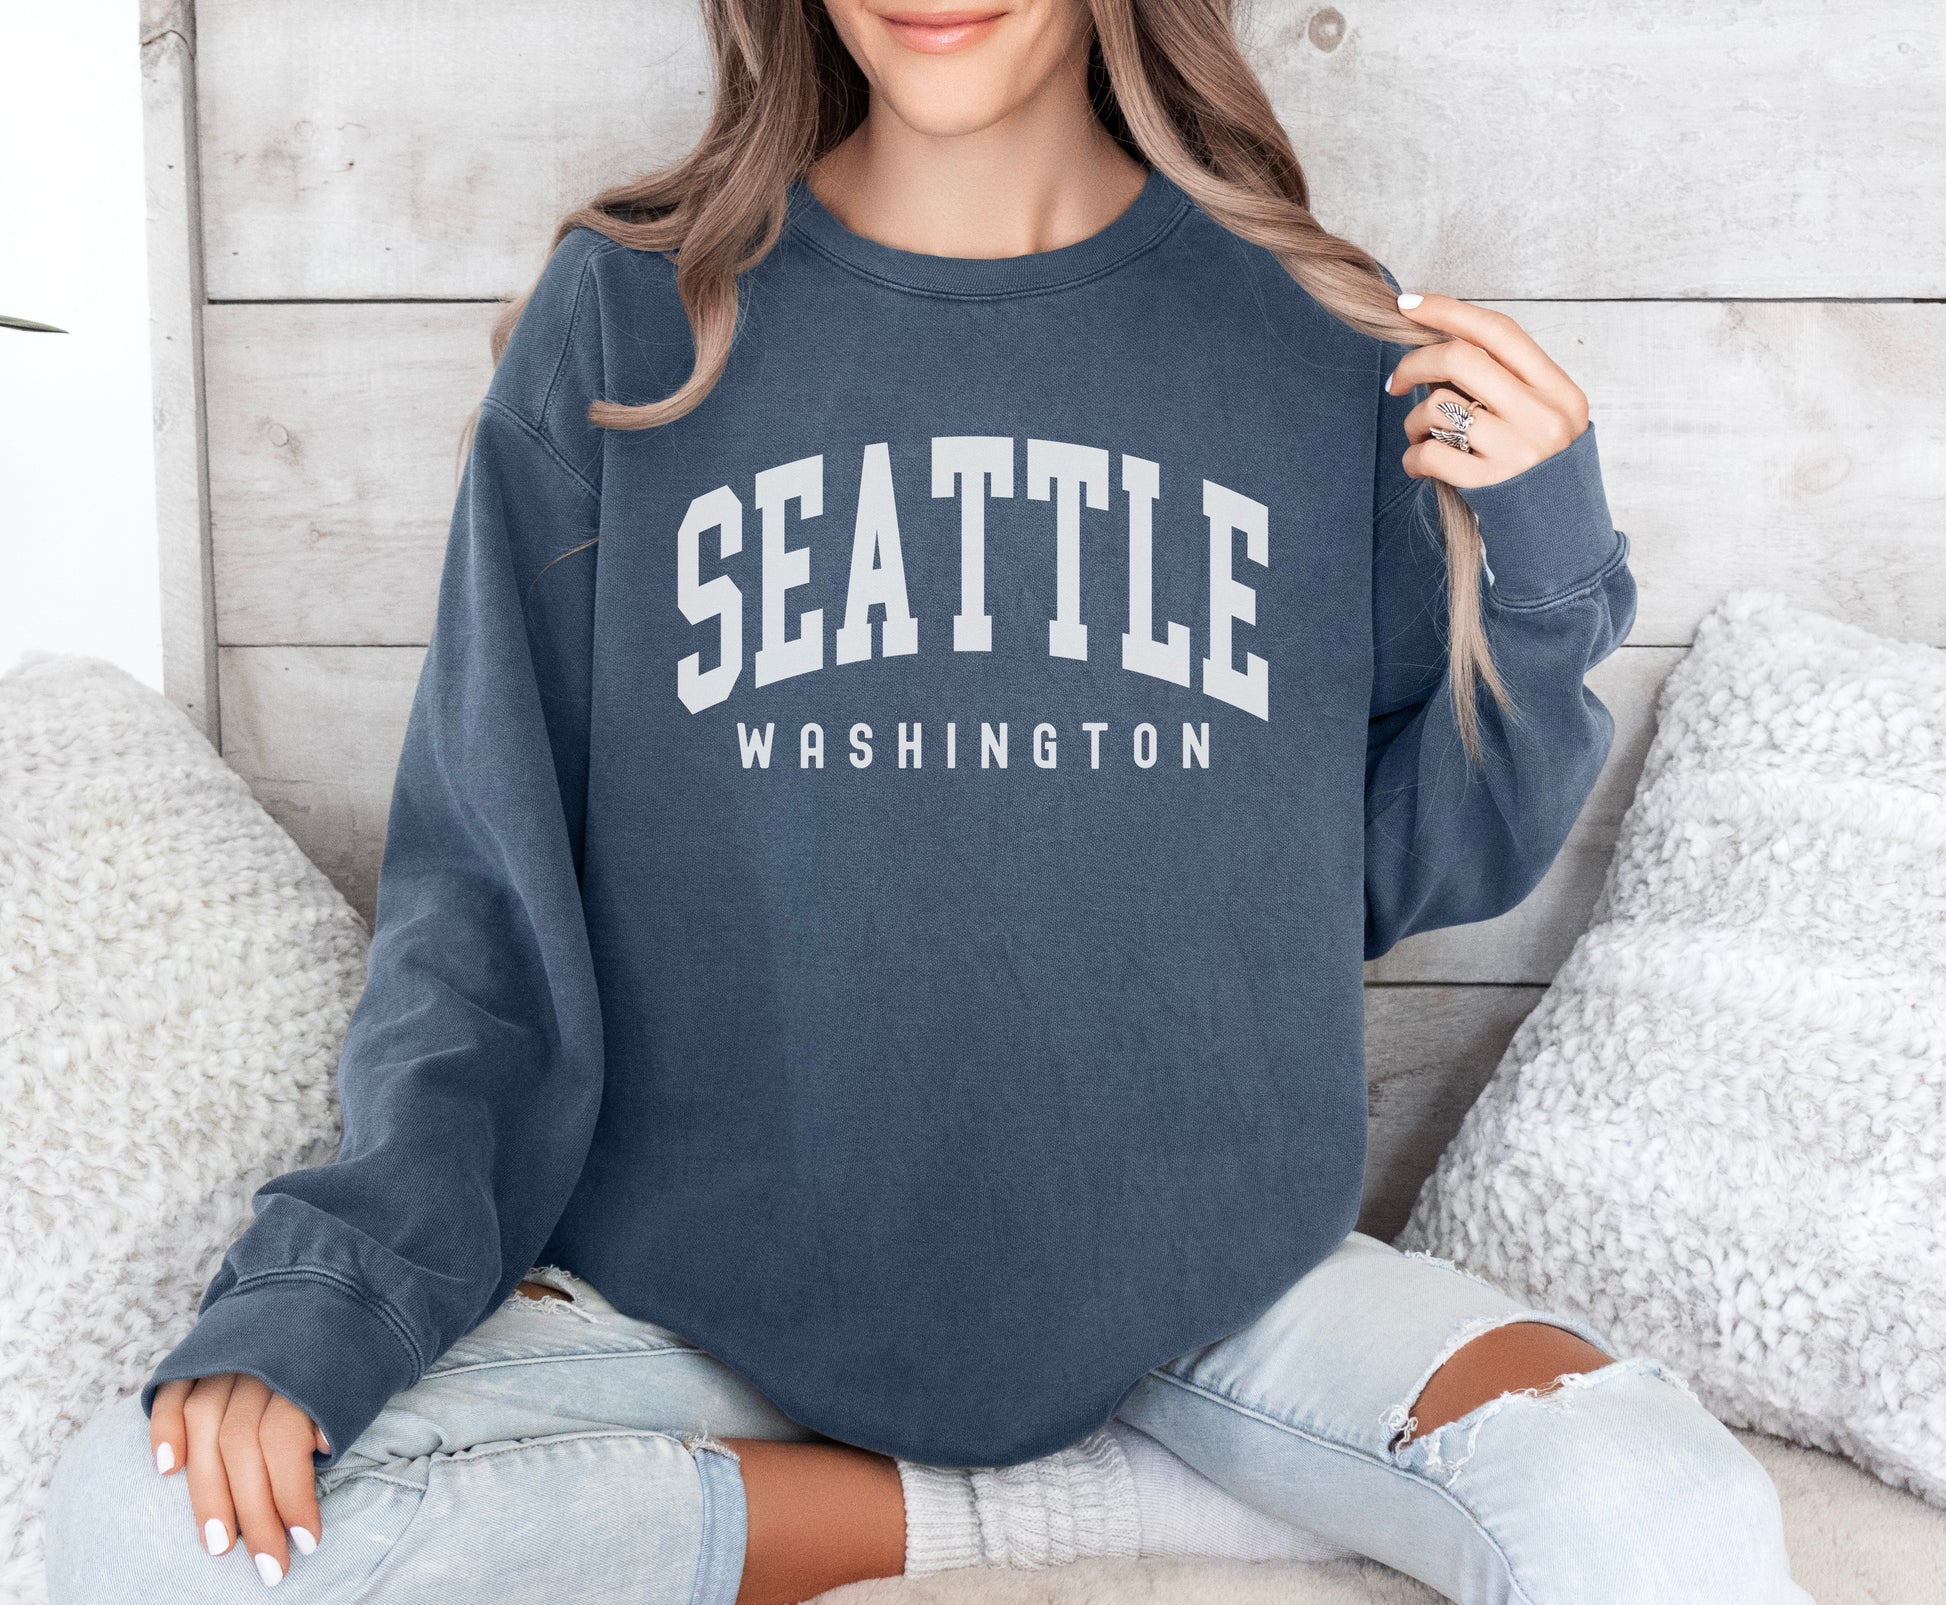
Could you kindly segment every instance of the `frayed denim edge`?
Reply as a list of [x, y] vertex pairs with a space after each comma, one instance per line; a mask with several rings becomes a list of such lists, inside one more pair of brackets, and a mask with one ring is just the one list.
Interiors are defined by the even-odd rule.
[[744, 1568], [747, 1539], [747, 1510], [738, 1454], [725, 1443], [706, 1433], [685, 1435], [680, 1439], [690, 1451], [698, 1476], [701, 1495], [701, 1519], [698, 1557], [689, 1605], [734, 1605]]
[[[1473, 1455], [1483, 1426], [1503, 1409], [1518, 1403], [1537, 1409], [1567, 1410], [1575, 1392], [1638, 1375], [1650, 1376], [1673, 1385], [1694, 1401], [1697, 1397], [1685, 1379], [1648, 1355], [1622, 1356], [1592, 1370], [1560, 1373], [1546, 1389], [1533, 1387], [1505, 1391], [1420, 1438], [1397, 1444], [1397, 1433], [1408, 1431], [1414, 1422], [1406, 1405], [1395, 1406], [1385, 1414], [1386, 1425], [1396, 1428], [1387, 1449], [1398, 1468], [1409, 1472], [1415, 1469], [1405, 1463], [1415, 1450], [1423, 1451], [1422, 1473], [1450, 1492]], [[1464, 1447], [1456, 1456], [1448, 1457], [1446, 1441], [1464, 1435]], [[1477, 1335], [1476, 1331], [1454, 1343], [1454, 1349]], [[1482, 1330], [1509, 1323], [1495, 1319]], [[1409, 1396], [1416, 1400], [1419, 1389]]]

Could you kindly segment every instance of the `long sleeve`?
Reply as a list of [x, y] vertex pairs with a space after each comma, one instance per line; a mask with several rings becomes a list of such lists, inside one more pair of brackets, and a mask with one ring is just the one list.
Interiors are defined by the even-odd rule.
[[[1408, 444], [1401, 424], [1423, 391], [1382, 399], [1374, 533], [1374, 681], [1368, 735], [1366, 794], [1366, 958], [1378, 957], [1409, 933], [1492, 918], [1518, 904], [1545, 875], [1588, 795], [1613, 743], [1613, 717], [1583, 677], [1624, 640], [1635, 618], [1636, 595], [1626, 535], [1613, 526], [1602, 483], [1593, 421], [1568, 447], [1499, 484], [1462, 491], [1480, 522], [1488, 572], [1483, 578], [1483, 616], [1493, 657], [1516, 703], [1518, 717], [1510, 721], [1484, 686], [1477, 702], [1484, 761], [1476, 767], [1461, 745], [1446, 657], [1447, 571], [1432, 480], [1408, 477], [1398, 460]], [[1384, 373], [1406, 348], [1386, 346]]]
[[389, 812], [367, 985], [353, 1016], [337, 1070], [344, 1135], [334, 1161], [278, 1177], [257, 1191], [254, 1218], [207, 1289], [193, 1330], [163, 1361], [142, 1393], [145, 1409], [160, 1382], [230, 1371], [251, 1373], [299, 1404], [323, 1426], [335, 1460], [384, 1406], [496, 1306], [544, 1245], [577, 1182], [602, 1096], [603, 1032], [577, 876], [586, 757], [597, 491], [531, 398], [571, 388], [575, 365], [562, 359], [579, 263], [562, 259], [551, 269], [484, 406], [450, 526], [432, 635], [414, 695]]

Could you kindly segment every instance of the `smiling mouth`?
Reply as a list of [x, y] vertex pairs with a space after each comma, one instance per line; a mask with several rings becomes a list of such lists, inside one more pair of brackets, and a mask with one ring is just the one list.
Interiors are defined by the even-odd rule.
[[886, 13], [880, 15], [896, 39], [909, 48], [928, 53], [946, 53], [978, 41], [988, 35], [1004, 14], [1000, 11], [973, 9], [934, 11], [915, 10]]

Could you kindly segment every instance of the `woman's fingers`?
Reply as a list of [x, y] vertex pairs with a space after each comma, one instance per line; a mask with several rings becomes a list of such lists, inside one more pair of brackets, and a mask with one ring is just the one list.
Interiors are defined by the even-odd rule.
[[1453, 419], [1442, 410], [1440, 403], [1452, 403], [1466, 408], [1473, 420], [1467, 430], [1468, 441], [1474, 453], [1490, 458], [1517, 459], [1525, 453], [1529, 461], [1539, 461], [1539, 454], [1528, 446], [1525, 436], [1511, 427], [1484, 403], [1471, 399], [1452, 389], [1443, 386], [1434, 389], [1427, 398], [1409, 412], [1403, 422], [1404, 431], [1410, 441], [1417, 442], [1431, 438], [1433, 429], [1453, 430], [1457, 427]]
[[[1588, 426], [1588, 398], [1518, 323], [1507, 314], [1437, 294], [1400, 297], [1402, 312], [1453, 337], [1408, 351], [1386, 383], [1388, 392], [1418, 384], [1450, 386], [1408, 414], [1406, 429], [1413, 442], [1401, 459], [1413, 477], [1435, 477], [1461, 487], [1477, 487], [1507, 479], [1570, 445]], [[1470, 453], [1429, 438], [1432, 427], [1441, 426], [1433, 400], [1474, 398], [1484, 405], [1469, 432]]]
[[258, 1432], [277, 1513], [294, 1549], [301, 1555], [312, 1553], [322, 1535], [312, 1456], [322, 1436], [303, 1410], [281, 1395], [272, 1394]]
[[[1531, 437], [1510, 425], [1482, 404], [1441, 386], [1406, 416], [1405, 431], [1410, 441], [1444, 446], [1456, 456], [1471, 457], [1474, 470], [1483, 466], [1494, 471], [1485, 482], [1512, 477], [1554, 453], [1551, 444], [1536, 444]], [[1456, 421], [1441, 408], [1441, 402], [1457, 404], [1467, 409], [1473, 419], [1464, 432], [1470, 451], [1461, 454], [1456, 447], [1434, 440], [1433, 431], [1457, 432]], [[1435, 457], [1434, 453], [1423, 453], [1420, 458]]]
[[1496, 468], [1484, 459], [1438, 441], [1428, 440], [1409, 447], [1401, 459], [1408, 476], [1416, 478], [1435, 478], [1461, 488], [1477, 488], [1513, 477], [1510, 472]]
[[1559, 434], [1569, 438], [1567, 418], [1483, 348], [1459, 338], [1413, 349], [1402, 358], [1386, 386], [1392, 393], [1401, 393], [1413, 385], [1450, 385], [1481, 401], [1509, 424], [1540, 439]]
[[290, 1565], [286, 1537], [273, 1491], [260, 1432], [272, 1396], [268, 1387], [255, 1377], [244, 1375], [235, 1378], [219, 1433], [219, 1443], [240, 1536], [262, 1580], [271, 1586], [280, 1581]]
[[[1513, 477], [1546, 455], [1484, 406], [1442, 387], [1407, 415], [1404, 429], [1413, 442], [1400, 460], [1411, 477], [1436, 477], [1458, 486], [1473, 488]], [[1454, 430], [1454, 421], [1437, 409], [1440, 402], [1457, 402], [1469, 408], [1473, 421], [1467, 428], [1468, 452], [1432, 438], [1432, 429]]]
[[187, 1449], [183, 1413], [183, 1404], [193, 1385], [189, 1379], [165, 1383], [159, 1386], [152, 1401], [150, 1416], [151, 1451], [159, 1474], [170, 1475], [185, 1466]]
[[186, 1469], [193, 1514], [204, 1549], [213, 1555], [225, 1554], [240, 1536], [264, 1584], [274, 1586], [289, 1571], [291, 1549], [307, 1555], [317, 1547], [322, 1527], [312, 1465], [313, 1450], [330, 1451], [324, 1435], [303, 1410], [251, 1375], [225, 1374], [158, 1387], [151, 1413], [151, 1444], [166, 1445]]
[[1401, 297], [1401, 310], [1414, 321], [1438, 329], [1480, 349], [1570, 421], [1577, 436], [1587, 417], [1587, 398], [1571, 378], [1515, 319], [1505, 313], [1449, 296], [1428, 292], [1408, 306], [1411, 296]]
[[219, 1440], [227, 1402], [236, 1380], [235, 1375], [225, 1374], [196, 1380], [183, 1404], [186, 1439], [187, 1479], [194, 1518], [203, 1547], [212, 1555], [226, 1553], [236, 1538], [236, 1519]]

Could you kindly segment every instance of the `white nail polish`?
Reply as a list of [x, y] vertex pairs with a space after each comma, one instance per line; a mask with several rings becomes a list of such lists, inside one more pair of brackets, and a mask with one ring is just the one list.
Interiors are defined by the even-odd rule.
[[315, 1552], [319, 1542], [310, 1531], [300, 1526], [291, 1526], [287, 1530], [293, 1546], [300, 1555], [308, 1556]]
[[269, 1554], [259, 1553], [253, 1556], [254, 1565], [265, 1586], [274, 1587], [281, 1581], [284, 1574], [277, 1561]]
[[230, 1545], [229, 1533], [221, 1520], [211, 1517], [204, 1523], [203, 1533], [206, 1550], [212, 1555], [220, 1555], [226, 1552]]
[[1409, 310], [1420, 305], [1424, 299], [1422, 294], [1411, 292], [1403, 292], [1398, 295], [1397, 300], [1398, 306], [1403, 310]]
[[1390, 391], [1397, 374], [1398, 369], [1396, 367], [1387, 378], [1384, 387], [1387, 391]]
[[173, 1469], [175, 1462], [173, 1446], [166, 1441], [156, 1445], [154, 1452], [155, 1462], [159, 1473], [165, 1475]]

